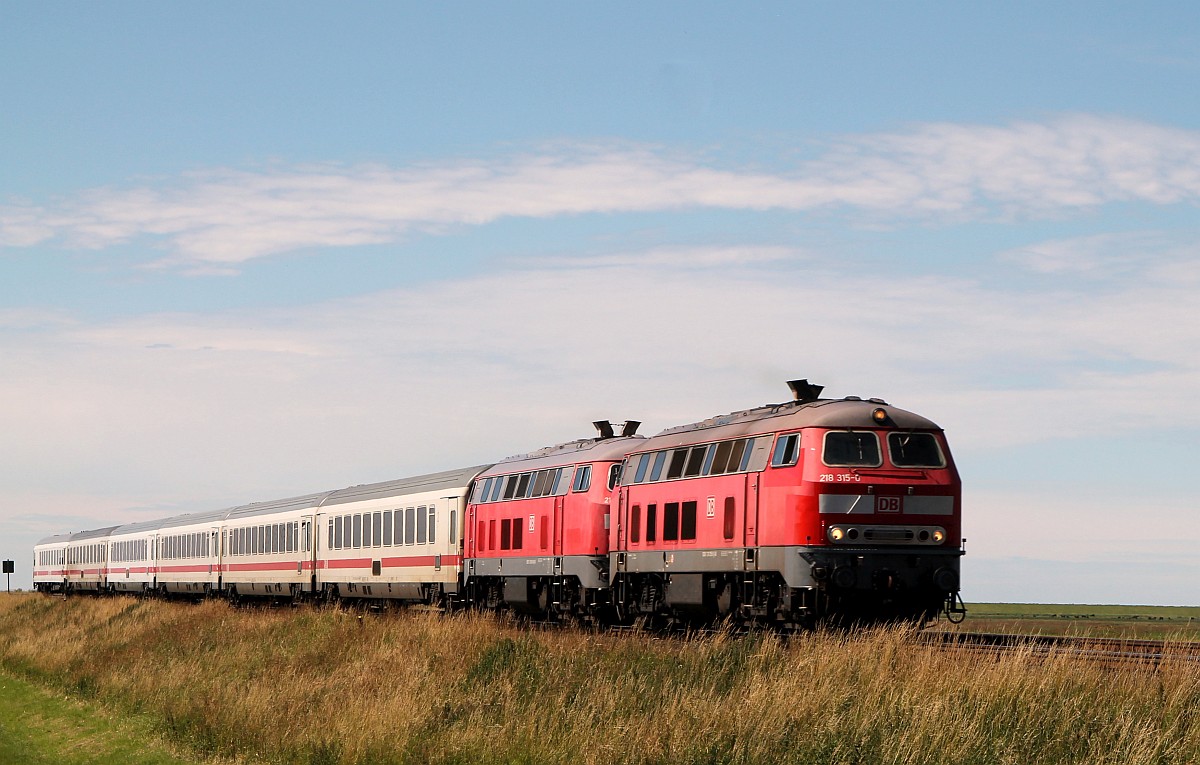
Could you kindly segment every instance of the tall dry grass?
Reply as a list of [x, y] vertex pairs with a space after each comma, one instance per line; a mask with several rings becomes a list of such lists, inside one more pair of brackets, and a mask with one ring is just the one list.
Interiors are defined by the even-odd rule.
[[988, 763], [1200, 763], [1200, 667], [1178, 665], [1148, 670], [1106, 668], [1064, 657], [1046, 659], [1020, 653], [999, 657], [952, 654], [916, 645], [905, 630], [878, 630], [863, 634], [811, 634], [785, 641], [770, 635], [673, 639], [566, 631], [526, 631], [488, 616], [405, 613], [380, 617], [333, 609], [236, 610], [216, 601], [197, 606], [125, 599], [57, 599], [26, 595], [0, 599], [0, 663], [6, 669], [157, 718], [166, 732], [205, 753], [280, 763]]

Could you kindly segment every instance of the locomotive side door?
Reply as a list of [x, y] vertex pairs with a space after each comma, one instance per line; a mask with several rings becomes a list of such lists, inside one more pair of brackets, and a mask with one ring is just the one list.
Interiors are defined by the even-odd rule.
[[466, 543], [465, 557], [473, 558], [476, 557], [476, 536], [475, 529], [476, 507], [473, 503], [468, 505], [467, 517], [463, 533], [463, 538]]
[[743, 541], [746, 548], [753, 548], [757, 546], [758, 493], [758, 487], [761, 474], [757, 473], [751, 473], [745, 477], [743, 537]]
[[566, 496], [556, 496], [554, 499], [554, 507], [551, 531], [552, 543], [552, 554], [557, 557], [563, 555], [563, 531], [564, 515]]

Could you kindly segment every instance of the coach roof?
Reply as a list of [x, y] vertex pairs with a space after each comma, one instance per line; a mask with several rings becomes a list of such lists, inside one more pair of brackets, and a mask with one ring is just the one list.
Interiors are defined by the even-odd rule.
[[322, 503], [323, 507], [382, 498], [430, 492], [443, 492], [462, 491], [480, 474], [487, 469], [489, 464], [470, 467], [370, 484], [357, 485], [332, 492]]

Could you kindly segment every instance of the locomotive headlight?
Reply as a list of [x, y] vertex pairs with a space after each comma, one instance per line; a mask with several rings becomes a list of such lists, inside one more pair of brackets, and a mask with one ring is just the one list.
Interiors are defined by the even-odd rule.
[[888, 419], [888, 415], [885, 409], [879, 408], [875, 408], [872, 412], [872, 418], [875, 423], [880, 424], [885, 424]]
[[946, 534], [944, 530], [940, 528], [934, 530], [932, 534], [932, 538], [935, 543], [941, 543], [946, 539]]
[[829, 536], [832, 541], [837, 542], [841, 541], [845, 536], [845, 531], [840, 527], [835, 526], [829, 529]]

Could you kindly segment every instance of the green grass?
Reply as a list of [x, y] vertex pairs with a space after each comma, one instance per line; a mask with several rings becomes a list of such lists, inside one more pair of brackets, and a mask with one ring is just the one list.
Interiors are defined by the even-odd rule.
[[1033, 604], [979, 603], [968, 606], [972, 615], [1015, 618], [1116, 619], [1155, 621], [1174, 621], [1179, 622], [1200, 621], [1200, 607], [1141, 606], [1069, 604]]
[[956, 628], [964, 631], [1074, 635], [1096, 637], [1120, 637], [1134, 639], [1166, 639], [1200, 641], [1200, 607], [1136, 606], [1115, 605], [978, 603], [968, 605], [968, 619]]
[[16, 765], [186, 765], [203, 762], [175, 755], [154, 734], [149, 723], [141, 718], [117, 718], [98, 704], [65, 697], [11, 676], [0, 673], [0, 763]]

